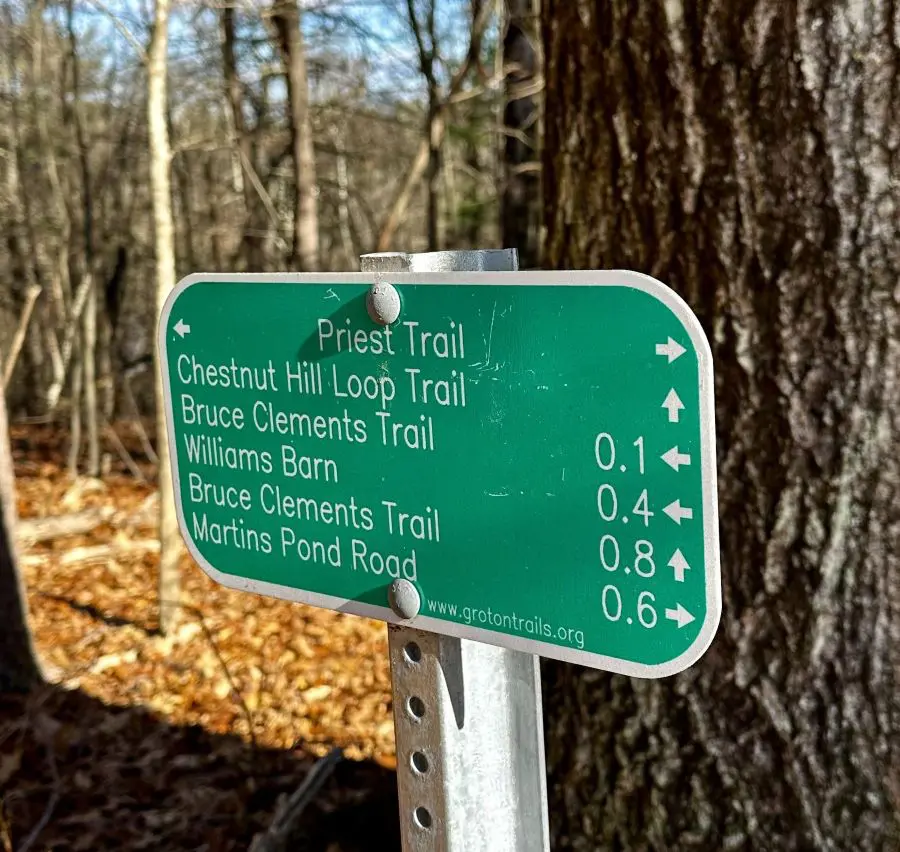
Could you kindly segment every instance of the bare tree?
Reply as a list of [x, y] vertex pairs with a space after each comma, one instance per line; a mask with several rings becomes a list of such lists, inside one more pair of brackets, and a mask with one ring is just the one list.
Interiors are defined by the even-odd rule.
[[[178, 62], [170, 61], [167, 106], [172, 159], [174, 248], [186, 269], [256, 269], [345, 265], [367, 246], [422, 243], [430, 204], [432, 238], [444, 244], [491, 240], [497, 232], [498, 147], [489, 143], [491, 117], [501, 100], [502, 72], [485, 79], [479, 62], [492, 52], [479, 46], [496, 38], [496, 4], [477, 0], [436, 0], [433, 25], [428, 0], [415, 0], [415, 13], [427, 43], [430, 28], [440, 43], [434, 59], [431, 118], [424, 85], [412, 95], [404, 79], [408, 48], [416, 50], [405, 0], [382, 3], [376, 17], [351, 12], [338, 2], [300, 5], [299, 0], [270, 0], [266, 4], [221, 3], [213, 10], [185, 12], [178, 29]], [[147, 185], [146, 34], [132, 32], [132, 17], [111, 3], [77, 2], [67, 0], [2, 3], [0, 74], [11, 81], [0, 100], [0, 137], [16, 158], [0, 157], [0, 329], [11, 340], [21, 317], [23, 338], [8, 397], [15, 410], [55, 419], [71, 412], [76, 465], [96, 471], [91, 412], [99, 408], [101, 427], [121, 414], [153, 408], [149, 374], [152, 307], [155, 302], [155, 257], [145, 241], [153, 226], [152, 193]], [[403, 34], [382, 49], [379, 30], [386, 22]], [[43, 290], [29, 318], [26, 309], [37, 285]], [[18, 201], [4, 190], [17, 185]]]
[[416, 41], [420, 69], [427, 82], [428, 98], [423, 134], [417, 151], [397, 189], [388, 207], [379, 229], [376, 251], [386, 251], [390, 249], [397, 231], [405, 215], [415, 189], [426, 174], [428, 180], [427, 227], [429, 248], [437, 247], [438, 240], [438, 192], [440, 173], [440, 153], [444, 138], [450, 108], [478, 59], [484, 32], [491, 18], [492, 4], [482, 4], [477, 0], [472, 5], [473, 15], [468, 46], [465, 57], [453, 74], [445, 91], [441, 89], [435, 66], [437, 46], [435, 23], [435, 0], [428, 0], [424, 20], [421, 21], [413, 0], [407, 0], [407, 16]]
[[28, 624], [26, 599], [17, 564], [15, 542], [16, 510], [13, 466], [7, 424], [7, 416], [2, 384], [0, 382], [0, 650], [0, 692], [26, 690], [42, 680], [40, 667], [35, 655]]
[[425, 80], [427, 96], [425, 131], [428, 153], [425, 177], [427, 193], [427, 245], [430, 252], [439, 248], [439, 190], [443, 129], [438, 127], [438, 116], [441, 106], [440, 87], [437, 75], [438, 43], [436, 28], [436, 8], [438, 0], [428, 0], [421, 20], [414, 0], [406, 0], [409, 25], [415, 39], [420, 70]]
[[[97, 304], [94, 286], [95, 240], [93, 190], [89, 159], [89, 148], [81, 102], [81, 70], [74, 25], [74, 1], [67, 0], [66, 14], [71, 82], [71, 104], [67, 111], [69, 120], [73, 126], [78, 154], [79, 172], [82, 203], [82, 226], [84, 246], [80, 259], [79, 290], [84, 290], [85, 302], [80, 318], [82, 325], [78, 331], [72, 330], [77, 358], [75, 370], [82, 373], [73, 383], [73, 388], [80, 392], [72, 398], [72, 446], [70, 454], [70, 469], [73, 476], [77, 470], [77, 462], [80, 451], [80, 436], [83, 411], [86, 430], [88, 459], [87, 472], [91, 477], [99, 474], [99, 432], [96, 387], [96, 320]], [[73, 323], [77, 323], [79, 318], [73, 318]]]
[[[175, 282], [175, 264], [170, 175], [171, 159], [167, 121], [167, 68], [169, 0], [156, 0], [148, 52], [148, 120], [150, 151], [150, 177], [152, 197], [156, 267], [157, 316], [161, 313], [162, 307]], [[181, 541], [177, 524], [165, 418], [165, 408], [161, 369], [157, 369], [156, 384], [157, 441], [160, 499], [160, 556], [159, 569], [160, 631], [165, 634], [172, 628], [179, 614], [178, 604], [180, 595], [179, 559], [181, 554]]]
[[556, 850], [683, 850], [889, 850], [900, 844], [900, 454], [900, 301], [900, 174], [895, 152], [900, 142], [900, 57], [896, 45], [896, 5], [886, 0], [830, 0], [810, 6], [759, 0], [739, 14], [732, 4], [545, 1], [542, 14], [546, 66], [544, 186], [548, 267], [631, 268], [655, 275], [678, 290], [698, 314], [710, 338], [715, 362], [724, 609], [721, 627], [708, 654], [690, 670], [663, 681], [641, 682], [554, 664], [546, 672], [548, 762]]
[[319, 268], [318, 205], [316, 195], [316, 171], [310, 115], [305, 49], [297, 0], [276, 0], [272, 8], [271, 16], [284, 66], [289, 106], [289, 125], [294, 172], [294, 229], [291, 262], [300, 270], [311, 271]]
[[506, 25], [502, 44], [506, 89], [506, 101], [503, 117], [503, 178], [501, 202], [502, 245], [518, 249], [521, 269], [537, 268], [539, 261], [539, 200], [538, 147], [537, 54], [533, 41], [536, 37], [537, 23], [533, 0], [506, 0]]
[[[271, 224], [267, 220], [266, 201], [270, 204], [268, 214], [277, 227], [278, 221], [258, 172], [259, 158], [257, 154], [261, 128], [259, 118], [253, 125], [249, 124], [246, 114], [245, 89], [238, 69], [235, 7], [226, 4], [220, 11], [221, 48], [226, 97], [229, 109], [228, 114], [238, 163], [235, 174], [243, 195], [245, 215], [239, 251], [246, 267], [253, 271], [261, 271], [265, 268], [266, 246], [266, 236]], [[259, 98], [256, 111], [264, 113], [266, 106], [263, 99]]]

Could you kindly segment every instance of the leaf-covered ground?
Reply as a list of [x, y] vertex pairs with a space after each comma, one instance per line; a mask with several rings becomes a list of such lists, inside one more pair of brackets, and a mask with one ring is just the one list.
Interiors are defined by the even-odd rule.
[[[277, 796], [294, 790], [316, 759], [338, 746], [351, 761], [341, 766], [315, 806], [323, 814], [367, 806], [370, 797], [394, 796], [391, 775], [382, 769], [395, 766], [385, 626], [368, 620], [228, 590], [211, 582], [186, 553], [182, 560], [184, 604], [180, 626], [166, 638], [157, 634], [155, 496], [153, 486], [115, 468], [100, 480], [67, 477], [55, 435], [14, 430], [19, 515], [25, 521], [107, 507], [109, 520], [89, 532], [19, 547], [36, 644], [53, 685], [23, 700], [7, 698], [0, 705], [0, 850], [18, 849], [29, 831], [49, 813], [34, 849], [242, 849], [269, 822]], [[324, 838], [322, 849], [353, 849], [352, 841]], [[390, 849], [368, 835], [360, 849]], [[387, 807], [387, 824], [396, 823], [396, 804]]]

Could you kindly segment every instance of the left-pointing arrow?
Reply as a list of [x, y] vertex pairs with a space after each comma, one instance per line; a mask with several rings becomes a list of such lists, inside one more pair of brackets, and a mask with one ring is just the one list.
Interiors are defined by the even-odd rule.
[[693, 518], [693, 512], [692, 508], [682, 506], [679, 498], [663, 508], [663, 512], [671, 518], [676, 524], [680, 525], [682, 520]]
[[690, 465], [691, 461], [690, 454], [680, 453], [677, 446], [675, 446], [662, 455], [661, 458], [664, 461], [677, 472], [682, 465]]
[[667, 619], [675, 621], [680, 629], [694, 621], [696, 617], [690, 614], [679, 602], [674, 609], [666, 608], [664, 613]]
[[191, 326], [185, 323], [183, 319], [179, 319], [174, 327], [174, 331], [183, 339], [185, 335], [189, 334], [191, 330]]

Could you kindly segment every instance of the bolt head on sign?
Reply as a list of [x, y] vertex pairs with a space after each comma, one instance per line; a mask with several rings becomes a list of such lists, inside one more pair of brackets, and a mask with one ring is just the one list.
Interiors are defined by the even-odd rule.
[[160, 319], [159, 344], [179, 524], [189, 550], [208, 574], [225, 585], [639, 677], [664, 677], [694, 664], [712, 641], [721, 612], [711, 352], [698, 321], [677, 294], [654, 279], [627, 270], [598, 272], [197, 275], [183, 280], [169, 296]]

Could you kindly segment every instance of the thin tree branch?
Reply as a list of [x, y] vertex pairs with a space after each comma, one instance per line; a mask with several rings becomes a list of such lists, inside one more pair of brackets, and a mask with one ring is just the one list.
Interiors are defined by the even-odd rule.
[[3, 367], [2, 376], [2, 383], [4, 387], [8, 387], [20, 353], [26, 337], [29, 325], [35, 305], [42, 291], [41, 287], [37, 285], [30, 285], [27, 290], [21, 316]]
[[87, 0], [93, 5], [107, 16], [119, 32], [129, 43], [135, 51], [143, 66], [147, 64], [147, 55], [143, 46], [122, 22], [102, 0]]
[[273, 202], [252, 165], [241, 148], [237, 146], [242, 165], [252, 185], [257, 193], [270, 217], [275, 228], [275, 237], [276, 243], [281, 250], [286, 250], [287, 244], [279, 235], [278, 231], [282, 228], [282, 223]]
[[35, 825], [19, 846], [18, 852], [28, 852], [46, 826], [48, 825], [61, 797], [60, 791], [61, 781], [58, 770], [54, 748], [52, 743], [48, 741], [44, 745], [47, 752], [47, 756], [53, 778], [53, 786], [51, 794], [40, 820]]
[[316, 762], [298, 789], [287, 798], [280, 801], [267, 832], [256, 835], [251, 844], [249, 852], [284, 852], [291, 834], [305, 809], [314, 799], [343, 757], [341, 749], [335, 747], [327, 755]]

